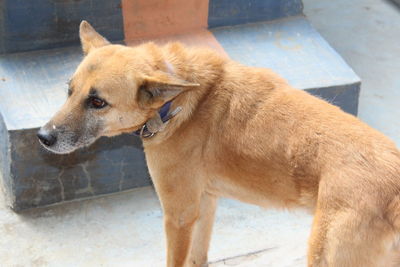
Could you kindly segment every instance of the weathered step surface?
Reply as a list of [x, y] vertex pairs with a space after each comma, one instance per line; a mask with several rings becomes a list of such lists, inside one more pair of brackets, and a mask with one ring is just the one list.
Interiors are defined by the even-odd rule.
[[[150, 184], [140, 140], [133, 136], [127, 135], [109, 139], [103, 138], [91, 147], [65, 156], [54, 155], [44, 151], [37, 142], [35, 133], [58, 109], [66, 99], [66, 82], [81, 59], [81, 52], [79, 47], [68, 48], [10, 54], [0, 56], [0, 136], [0, 154], [1, 170], [8, 203], [15, 210], [19, 210], [52, 204], [65, 201], [113, 193]], [[340, 57], [320, 36], [302, 16], [276, 21], [211, 29], [212, 36], [207, 35], [213, 42], [205, 41], [204, 43], [240, 62], [249, 65], [272, 68], [288, 80], [295, 87], [318, 95], [356, 115], [360, 80]], [[185, 38], [181, 36], [177, 38], [183, 41], [192, 39], [189, 33]], [[201, 39], [202, 33], [197, 38]]]

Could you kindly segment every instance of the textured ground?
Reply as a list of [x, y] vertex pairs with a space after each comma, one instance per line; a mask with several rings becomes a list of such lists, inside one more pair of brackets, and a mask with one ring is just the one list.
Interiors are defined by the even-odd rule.
[[[60, 206], [32, 211], [19, 216], [6, 208], [0, 194], [0, 266], [159, 266], [163, 266], [164, 246], [161, 224], [162, 217], [157, 198], [151, 188], [144, 188], [121, 194], [97, 199], [66, 204]], [[376, 0], [361, 0], [353, 1], [305, 0], [305, 13], [317, 29], [353, 68], [363, 81], [359, 112], [361, 119], [390, 136], [400, 145], [400, 79], [398, 73], [400, 66], [400, 47], [397, 40], [400, 35], [400, 14], [396, 7], [387, 2]], [[310, 216], [302, 213], [290, 214], [285, 212], [265, 210], [229, 200], [220, 201], [210, 255], [212, 266], [226, 266], [257, 267], [261, 266], [282, 267], [305, 266], [306, 243], [311, 220]]]
[[[147, 187], [116, 195], [85, 201], [81, 201], [33, 211], [21, 215], [17, 215], [5, 208], [3, 203], [0, 204], [0, 256], [1, 266], [131, 266], [164, 266], [164, 242], [162, 228], [162, 215], [156, 195], [151, 188]], [[311, 217], [301, 213], [291, 214], [285, 212], [267, 211], [255, 206], [244, 205], [230, 200], [220, 200], [214, 236], [210, 253], [210, 259], [215, 262], [212, 266], [272, 266], [276, 267], [304, 265], [305, 244]], [[285, 256], [289, 250], [291, 256]]]

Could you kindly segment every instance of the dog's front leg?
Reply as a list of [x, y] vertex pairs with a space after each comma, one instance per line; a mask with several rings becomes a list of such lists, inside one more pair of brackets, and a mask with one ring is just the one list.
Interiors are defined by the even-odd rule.
[[212, 232], [212, 228], [214, 221], [215, 214], [217, 202], [217, 197], [208, 193], [204, 193], [201, 198], [199, 218], [195, 226], [193, 237], [193, 241], [192, 246], [189, 263], [189, 266], [194, 267], [204, 267], [208, 266], [208, 255], [207, 257]]
[[192, 240], [192, 236], [194, 225], [196, 221], [195, 217], [186, 219], [178, 218], [183, 215], [177, 215], [177, 217], [173, 217], [169, 215], [164, 215], [164, 223], [167, 241], [167, 267], [180, 267], [187, 266], [187, 261], [191, 246]]
[[170, 174], [162, 177], [153, 177], [154, 184], [162, 205], [164, 214], [164, 223], [167, 245], [167, 267], [187, 267], [188, 258], [191, 248], [193, 234], [195, 225], [199, 217], [202, 188], [193, 177], [174, 177], [174, 174]]

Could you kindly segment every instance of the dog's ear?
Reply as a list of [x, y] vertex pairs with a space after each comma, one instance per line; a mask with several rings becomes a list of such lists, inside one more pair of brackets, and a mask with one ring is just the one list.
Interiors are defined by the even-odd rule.
[[91, 51], [96, 48], [104, 46], [110, 44], [108, 40], [107, 40], [102, 36], [98, 33], [95, 30], [87, 21], [83, 20], [80, 25], [79, 33], [81, 42], [82, 48], [84, 55], [87, 55]]
[[164, 74], [156, 76], [148, 76], [144, 77], [143, 81], [138, 90], [138, 101], [141, 105], [155, 109], [160, 108], [164, 103], [173, 99], [183, 92], [192, 88], [200, 86], [198, 83], [193, 83], [168, 75], [164, 73]]

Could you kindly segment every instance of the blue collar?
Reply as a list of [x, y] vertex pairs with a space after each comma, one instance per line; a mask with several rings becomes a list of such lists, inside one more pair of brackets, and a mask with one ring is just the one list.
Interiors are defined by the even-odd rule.
[[[178, 108], [174, 111], [170, 113], [169, 113], [172, 102], [173, 101], [168, 101], [160, 108], [158, 112], [163, 123], [165, 123], [173, 117], [176, 113], [180, 111], [180, 108]], [[140, 129], [132, 133], [143, 138], [146, 138], [154, 136], [156, 133], [150, 132], [145, 122], [145, 124], [140, 128]]]

